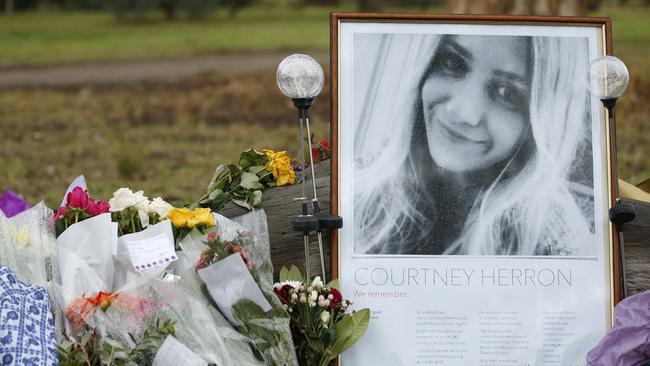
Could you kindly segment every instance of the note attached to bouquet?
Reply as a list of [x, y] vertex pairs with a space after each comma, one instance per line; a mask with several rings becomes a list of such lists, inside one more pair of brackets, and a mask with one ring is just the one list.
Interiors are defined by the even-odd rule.
[[271, 306], [264, 296], [239, 254], [232, 254], [224, 259], [206, 268], [197, 271], [199, 276], [206, 285], [211, 296], [223, 314], [231, 324], [235, 325], [240, 324], [234, 318], [232, 311], [232, 306], [240, 300], [245, 299], [251, 300], [259, 306], [265, 312], [271, 310]]
[[188, 366], [206, 366], [209, 364], [172, 336], [168, 336], [158, 351], [153, 361], [153, 366], [175, 366], [179, 365]]
[[151, 237], [137, 240], [127, 240], [126, 243], [134, 268], [138, 271], [146, 271], [153, 268], [165, 265], [165, 266], [178, 259], [173, 243], [165, 233], [162, 233]]

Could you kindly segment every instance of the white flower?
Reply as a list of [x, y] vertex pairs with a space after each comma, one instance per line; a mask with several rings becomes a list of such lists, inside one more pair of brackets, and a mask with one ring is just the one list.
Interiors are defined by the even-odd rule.
[[318, 298], [318, 293], [315, 291], [311, 291], [309, 295], [309, 301], [312, 302], [316, 302], [316, 301]]
[[138, 216], [140, 220], [143, 229], [149, 226], [149, 217], [148, 213], [144, 211], [138, 210]]
[[138, 210], [148, 214], [150, 210], [150, 203], [148, 199], [148, 197], [144, 196], [144, 192], [142, 191], [138, 191], [134, 193], [134, 196], [136, 201], [134, 205]]
[[159, 215], [161, 219], [162, 218], [166, 217], [173, 208], [170, 204], [165, 201], [160, 197], [155, 197], [151, 202], [149, 206], [149, 213], [155, 213]]
[[324, 285], [322, 281], [320, 276], [316, 276], [313, 281], [311, 285], [311, 287], [317, 290], [320, 290]]
[[303, 293], [300, 297], [300, 302], [302, 303], [306, 303], [307, 301], [307, 299], [305, 295]]
[[121, 188], [113, 193], [113, 197], [109, 200], [110, 212], [118, 212], [123, 210], [129, 207], [137, 205], [137, 199], [134, 193], [128, 188]]
[[286, 280], [288, 281], [278, 282], [280, 283], [275, 283], [273, 287], [276, 289], [280, 289], [286, 285], [290, 285], [293, 289], [299, 289], [301, 285], [301, 283], [300, 281], [296, 281]]
[[329, 321], [331, 316], [329, 312], [327, 311], [323, 311], [320, 316], [321, 321], [322, 321], [326, 326]]

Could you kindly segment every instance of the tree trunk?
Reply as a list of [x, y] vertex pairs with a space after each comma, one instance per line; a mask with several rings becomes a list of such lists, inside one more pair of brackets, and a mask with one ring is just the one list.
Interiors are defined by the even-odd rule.
[[5, 0], [5, 14], [9, 15], [13, 13], [14, 9], [14, 0]]
[[504, 14], [527, 15], [577, 15], [582, 16], [587, 13], [588, 0], [509, 0], [505, 1], [495, 0], [448, 0], [447, 4], [450, 11], [457, 14]]

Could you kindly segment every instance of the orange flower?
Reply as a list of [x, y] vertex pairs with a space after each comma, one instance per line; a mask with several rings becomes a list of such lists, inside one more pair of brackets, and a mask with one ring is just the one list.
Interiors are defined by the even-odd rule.
[[105, 292], [100, 291], [97, 295], [93, 298], [88, 299], [94, 307], [100, 307], [104, 311], [110, 307], [113, 301], [117, 297], [117, 293]]

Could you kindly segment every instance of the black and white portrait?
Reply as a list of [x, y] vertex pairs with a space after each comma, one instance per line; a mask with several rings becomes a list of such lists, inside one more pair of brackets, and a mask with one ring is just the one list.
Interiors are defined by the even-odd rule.
[[354, 255], [436, 255], [591, 256], [595, 254], [594, 191], [591, 102], [587, 86], [589, 41], [580, 37], [450, 34], [356, 33], [353, 40], [354, 98], [353, 144]]

